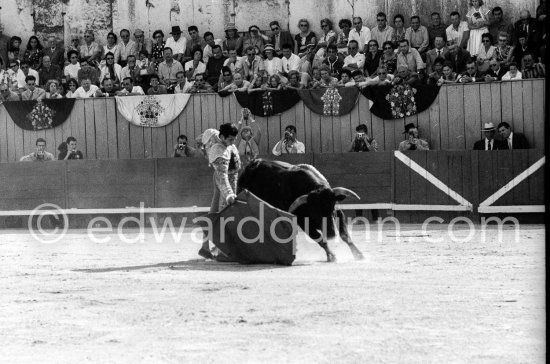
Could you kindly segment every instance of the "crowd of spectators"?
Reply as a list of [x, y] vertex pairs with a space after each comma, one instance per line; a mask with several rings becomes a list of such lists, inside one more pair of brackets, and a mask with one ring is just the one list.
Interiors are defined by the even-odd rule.
[[455, 11], [447, 15], [448, 24], [443, 23], [443, 15], [432, 12], [430, 24], [422, 24], [419, 16], [412, 16], [407, 27], [405, 18], [399, 14], [388, 16], [381, 12], [376, 15], [377, 26], [371, 29], [365, 26], [362, 17], [338, 20], [338, 29], [328, 17], [320, 21], [322, 33], [311, 32], [308, 19], [298, 21], [298, 32], [294, 35], [282, 29], [278, 21], [271, 21], [269, 30], [263, 31], [254, 24], [241, 36], [234, 24], [226, 24], [224, 37], [217, 38], [208, 30], [201, 36], [197, 27], [192, 25], [187, 28], [189, 38], [184, 37], [180, 26], [172, 26], [169, 38], [160, 30], [154, 31], [152, 39], [147, 39], [143, 31], [136, 28], [132, 39], [130, 30], [124, 29], [117, 34], [110, 32], [104, 41], [96, 40], [93, 30], [86, 31], [82, 40], [75, 36], [65, 48], [54, 35], [43, 41], [32, 35], [24, 47], [19, 36], [11, 37], [5, 54], [0, 54], [0, 84], [8, 85], [8, 91], [0, 93], [0, 101], [27, 100], [46, 98], [80, 98], [172, 93], [247, 92], [287, 89], [335, 87], [365, 87], [371, 85], [407, 83], [411, 84], [424, 83], [440, 85], [450, 83], [508, 81], [545, 76], [545, 0], [537, 7], [535, 19], [526, 9], [521, 11], [515, 22], [505, 22], [502, 7], [489, 8], [480, 0], [471, 0], [468, 12], [464, 16]]

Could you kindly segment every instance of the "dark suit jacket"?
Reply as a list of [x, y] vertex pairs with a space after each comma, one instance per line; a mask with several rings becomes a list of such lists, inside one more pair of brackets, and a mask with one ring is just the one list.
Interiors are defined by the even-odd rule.
[[[281, 47], [285, 44], [289, 43], [292, 47], [292, 52], [294, 49], [294, 39], [290, 32], [288, 31], [281, 31], [280, 34], [280, 47]], [[275, 39], [275, 34], [271, 35], [270, 40], [271, 44], [275, 47], [276, 42]], [[279, 54], [281, 50], [276, 50], [276, 53]]]
[[[503, 150], [508, 149], [507, 144], [503, 141], [496, 139], [494, 139], [493, 148], [493, 150]], [[473, 151], [474, 150], [485, 150], [485, 138], [483, 138], [483, 139], [474, 143]]]
[[50, 47], [44, 48], [44, 55], [45, 55], [49, 56], [53, 65], [56, 65], [62, 69], [64, 68], [64, 50], [61, 46], [57, 46], [53, 53]]
[[508, 71], [501, 66], [499, 69], [499, 70], [496, 74], [492, 68], [490, 68], [486, 74], [490, 76], [491, 77], [496, 77], [498, 81], [501, 81], [503, 75], [504, 76], [506, 73]]
[[[433, 64], [435, 60], [438, 56], [437, 55], [436, 49], [435, 48], [426, 52], [426, 70], [428, 74], [432, 73], [433, 71]], [[448, 53], [448, 48], [444, 47], [443, 46], [441, 54], [441, 58], [445, 59], [446, 54]]]
[[[512, 149], [529, 149], [529, 144], [524, 134], [520, 133], [515, 133], [515, 132], [511, 135], [513, 136], [512, 141]], [[505, 144], [505, 149], [509, 149], [508, 143], [505, 140], [504, 146]]]
[[445, 59], [451, 63], [453, 68], [453, 71], [457, 73], [458, 74], [460, 74], [466, 71], [466, 65], [469, 60], [471, 57], [470, 53], [466, 50], [459, 48], [457, 53], [457, 57], [456, 58], [449, 52], [445, 55]]
[[[537, 40], [537, 31], [539, 26], [536, 19], [531, 17], [532, 18], [529, 18], [527, 23], [528, 25], [528, 42], [536, 42]], [[521, 20], [518, 20], [514, 25], [514, 31], [515, 43], [517, 43], [517, 37], [520, 32], [523, 32], [523, 24]]]

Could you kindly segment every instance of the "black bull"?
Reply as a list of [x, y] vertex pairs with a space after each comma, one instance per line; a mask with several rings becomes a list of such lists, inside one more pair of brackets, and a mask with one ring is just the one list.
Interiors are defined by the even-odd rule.
[[336, 261], [336, 257], [327, 245], [327, 240], [336, 237], [335, 224], [338, 228], [340, 237], [349, 247], [355, 259], [363, 259], [363, 255], [353, 243], [349, 235], [343, 212], [335, 207], [336, 203], [343, 200], [348, 196], [360, 199], [355, 193], [347, 189], [340, 187], [331, 188], [325, 177], [314, 167], [306, 164], [293, 165], [285, 162], [256, 159], [249, 163], [239, 178], [238, 183], [238, 193], [245, 189], [251, 192], [268, 203], [282, 210], [287, 211], [296, 215], [298, 224], [304, 232], [317, 242], [326, 252], [328, 262]]

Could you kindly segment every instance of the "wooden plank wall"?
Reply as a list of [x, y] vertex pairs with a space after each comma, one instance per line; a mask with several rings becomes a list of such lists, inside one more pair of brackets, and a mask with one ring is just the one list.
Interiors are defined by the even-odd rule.
[[[419, 126], [421, 137], [427, 139], [434, 150], [470, 150], [475, 142], [482, 137], [481, 128], [484, 122], [492, 122], [496, 125], [503, 120], [509, 122], [515, 131], [524, 133], [534, 149], [544, 149], [545, 81], [541, 79], [516, 82], [486, 83], [444, 86], [430, 108], [415, 116], [396, 120], [382, 120], [369, 112], [369, 101], [361, 95], [358, 99], [357, 106], [347, 115], [336, 117], [321, 116], [312, 112], [301, 102], [292, 108], [279, 115], [255, 118], [262, 131], [260, 152], [266, 155], [281, 137], [283, 129], [290, 124], [296, 125], [298, 139], [304, 142], [308, 153], [339, 153], [348, 151], [357, 125], [364, 123], [368, 126], [370, 134], [377, 139], [380, 151], [396, 150], [403, 137], [404, 125], [412, 122]], [[0, 162], [12, 162], [33, 151], [36, 139], [41, 136], [47, 140], [47, 151], [57, 154], [57, 146], [70, 135], [76, 137], [79, 147], [87, 159], [127, 159], [160, 158], [172, 156], [178, 134], [185, 134], [191, 142], [206, 128], [216, 128], [224, 122], [237, 122], [241, 117], [241, 108], [233, 95], [223, 98], [215, 94], [193, 95], [185, 109], [174, 122], [163, 128], [142, 128], [130, 124], [117, 112], [114, 98], [77, 100], [68, 120], [62, 126], [45, 131], [24, 131], [14, 124], [4, 107], [0, 105]]]

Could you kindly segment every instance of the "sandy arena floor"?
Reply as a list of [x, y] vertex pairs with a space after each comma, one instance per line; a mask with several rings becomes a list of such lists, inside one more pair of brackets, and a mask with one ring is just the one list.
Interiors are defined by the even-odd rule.
[[[470, 242], [452, 242], [444, 225], [423, 236], [419, 225], [409, 225], [402, 230], [399, 243], [393, 230], [385, 230], [381, 239], [373, 232], [369, 242], [364, 241], [365, 231], [354, 231], [355, 242], [368, 258], [361, 262], [352, 261], [347, 247], [336, 244], [337, 264], [326, 264], [323, 250], [300, 235], [296, 262], [293, 267], [249, 266], [204, 261], [197, 256], [198, 245], [190, 242], [189, 229], [178, 244], [169, 236], [158, 244], [151, 229], [146, 230], [143, 243], [126, 243], [114, 235], [108, 243], [92, 243], [83, 230], [71, 230], [59, 243], [39, 244], [26, 231], [0, 231], [0, 360], [5, 363], [28, 362], [76, 363], [81, 362], [114, 363], [268, 362], [377, 363], [544, 363], [546, 354], [545, 337], [545, 255], [543, 226], [522, 226], [519, 241], [515, 241], [514, 230], [506, 229], [501, 243], [495, 231], [489, 232], [485, 243], [478, 231]], [[459, 238], [466, 237], [469, 232], [455, 225], [454, 233]], [[138, 231], [126, 231], [126, 238], [136, 237]], [[440, 242], [428, 242], [439, 237], [444, 239]]]

